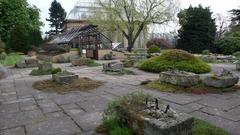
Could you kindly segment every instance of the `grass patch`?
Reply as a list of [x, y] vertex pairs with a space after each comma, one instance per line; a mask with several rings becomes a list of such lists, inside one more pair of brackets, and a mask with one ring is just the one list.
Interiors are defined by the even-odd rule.
[[32, 70], [32, 73], [31, 71], [30, 75], [35, 76], [48, 75], [53, 74], [57, 74], [57, 73], [62, 71], [61, 68], [53, 68], [49, 70], [44, 70], [46, 71], [37, 69]]
[[25, 58], [23, 56], [15, 53], [10, 53], [12, 54], [7, 55], [5, 59], [0, 61], [1, 64], [7, 66], [13, 66], [19, 61], [23, 60]]
[[61, 84], [56, 82], [52, 80], [48, 80], [40, 81], [35, 82], [32, 87], [38, 90], [46, 92], [56, 92], [60, 93], [72, 91], [87, 91], [98, 87], [103, 85], [104, 82], [100, 81], [93, 80], [85, 77], [75, 80], [73, 83], [69, 84]]
[[174, 85], [166, 83], [161, 83], [157, 81], [154, 81], [144, 85], [148, 88], [158, 90], [162, 92], [179, 93], [185, 92], [190, 93], [198, 94], [215, 93], [221, 93], [232, 92], [236, 91], [240, 89], [240, 86], [236, 86], [227, 88], [218, 88], [208, 87], [204, 85], [204, 84], [200, 82], [199, 84], [188, 88]]
[[97, 63], [93, 60], [90, 59], [87, 63], [86, 65], [89, 67], [97, 67], [103, 65], [98, 63]]
[[170, 50], [163, 53], [159, 56], [151, 58], [143, 62], [139, 67], [142, 70], [150, 72], [159, 73], [163, 71], [172, 70], [176, 69], [200, 74], [201, 73], [207, 73], [211, 70], [209, 65], [205, 62], [196, 57], [190, 53], [186, 52], [186, 51], [174, 49], [175, 50]]
[[222, 129], [212, 125], [204, 121], [198, 119], [194, 119], [193, 135], [231, 135]]

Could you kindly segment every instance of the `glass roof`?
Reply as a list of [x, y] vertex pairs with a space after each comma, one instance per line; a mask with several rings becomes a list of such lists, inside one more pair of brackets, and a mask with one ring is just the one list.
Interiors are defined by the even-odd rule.
[[67, 20], [85, 20], [92, 14], [88, 11], [90, 11], [89, 9], [93, 8], [96, 2], [96, 0], [78, 0], [74, 7], [70, 12], [67, 17]]

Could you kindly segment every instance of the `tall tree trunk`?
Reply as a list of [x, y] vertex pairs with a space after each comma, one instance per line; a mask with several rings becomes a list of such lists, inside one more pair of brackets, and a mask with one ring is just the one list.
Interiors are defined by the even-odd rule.
[[134, 45], [133, 36], [132, 32], [131, 34], [130, 32], [128, 35], [127, 41], [128, 39], [128, 44], [127, 51], [131, 52]]

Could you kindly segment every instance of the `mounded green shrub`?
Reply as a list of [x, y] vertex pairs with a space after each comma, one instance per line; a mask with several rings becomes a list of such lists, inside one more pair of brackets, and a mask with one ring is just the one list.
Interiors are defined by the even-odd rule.
[[160, 53], [160, 48], [159, 47], [155, 45], [151, 45], [148, 49], [148, 51], [146, 52], [151, 53]]
[[175, 50], [170, 50], [163, 53], [159, 56], [151, 58], [142, 63], [139, 67], [140, 69], [145, 71], [158, 73], [164, 71], [176, 69], [190, 72], [197, 73], [207, 73], [211, 70], [209, 65], [193, 55], [192, 54], [182, 50], [174, 49]]
[[240, 51], [240, 38], [238, 37], [228, 37], [224, 38], [217, 42], [217, 44], [220, 50], [220, 53], [227, 55], [229, 55], [237, 51]]

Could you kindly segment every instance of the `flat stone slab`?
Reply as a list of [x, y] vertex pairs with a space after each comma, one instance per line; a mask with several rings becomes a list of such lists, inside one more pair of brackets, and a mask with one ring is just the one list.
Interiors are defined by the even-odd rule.
[[16, 127], [18, 128], [13, 128], [0, 131], [0, 135], [26, 135], [23, 127]]
[[28, 135], [43, 135], [43, 131], [44, 131], [44, 135], [73, 135], [73, 134], [81, 132], [81, 131], [75, 123], [71, 120], [67, 118], [62, 118], [60, 119], [51, 119], [47, 121], [42, 122], [35, 124], [27, 125], [27, 127]]

